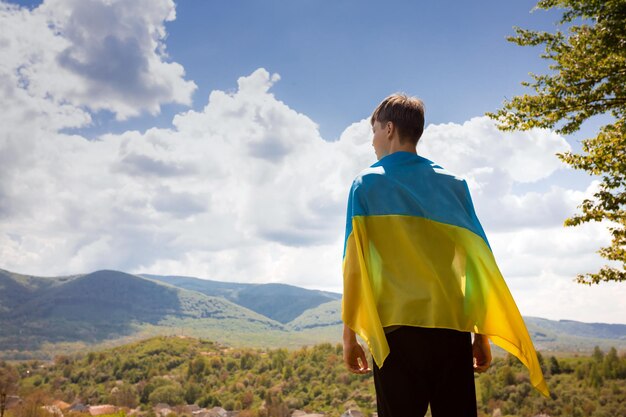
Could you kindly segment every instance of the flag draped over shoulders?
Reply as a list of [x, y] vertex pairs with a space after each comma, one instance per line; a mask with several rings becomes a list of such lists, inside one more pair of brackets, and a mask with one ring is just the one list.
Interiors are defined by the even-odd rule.
[[533, 345], [520, 313], [499, 270], [485, 234], [476, 215], [466, 182], [426, 159], [409, 152], [396, 152], [385, 157], [361, 173], [354, 181], [349, 195], [343, 263], [344, 290], [342, 302], [342, 320], [365, 340], [377, 365], [381, 368], [390, 350], [384, 332], [384, 327], [400, 325], [452, 329], [488, 335], [491, 341], [517, 357], [529, 369], [531, 384], [545, 396], [549, 394]]

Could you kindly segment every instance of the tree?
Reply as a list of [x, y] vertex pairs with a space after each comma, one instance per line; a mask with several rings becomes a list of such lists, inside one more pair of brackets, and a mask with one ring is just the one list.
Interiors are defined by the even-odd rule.
[[549, 367], [551, 376], [552, 375], [556, 375], [561, 373], [561, 368], [559, 363], [557, 359], [553, 356], [551, 356], [549, 362], [550, 360], [550, 367]]
[[288, 407], [284, 401], [279, 393], [275, 392], [269, 392], [266, 397], [265, 404], [266, 417], [287, 417], [290, 415], [290, 411]]
[[184, 390], [184, 399], [185, 403], [189, 404], [193, 404], [196, 402], [203, 392], [201, 385], [196, 383], [191, 382], [187, 384]]
[[578, 130], [584, 121], [596, 115], [607, 115], [612, 121], [600, 128], [596, 136], [582, 141], [582, 154], [567, 152], [558, 155], [560, 159], [573, 167], [602, 177], [599, 189], [592, 199], [585, 199], [579, 207], [582, 212], [566, 220], [565, 226], [574, 226], [593, 221], [608, 221], [612, 239], [610, 246], [599, 249], [600, 255], [610, 261], [621, 263], [621, 267], [604, 266], [596, 273], [578, 275], [577, 282], [588, 284], [626, 280], [626, 0], [540, 0], [535, 8], [541, 9], [564, 8], [559, 29], [552, 33], [515, 28], [517, 35], [507, 39], [521, 46], [545, 46], [545, 53], [540, 56], [552, 62], [549, 75], [531, 74], [532, 81], [521, 84], [534, 90], [534, 94], [525, 94], [504, 102], [503, 107], [494, 113], [488, 113], [501, 130], [526, 130], [534, 128], [549, 128], [563, 134], [570, 134]]
[[32, 394], [23, 401], [12, 413], [16, 417], [49, 417], [52, 415], [42, 407], [47, 401], [47, 397], [45, 393], [39, 391]]
[[154, 405], [158, 403], [165, 403], [169, 405], [178, 405], [183, 404], [184, 400], [184, 393], [181, 387], [177, 384], [168, 384], [156, 388], [149, 396], [149, 401]]
[[604, 352], [598, 347], [600, 346], [595, 346], [592, 355], [593, 359], [597, 362], [600, 363], [603, 361], [604, 357]]
[[130, 384], [125, 383], [120, 386], [113, 389], [110, 394], [109, 398], [110, 402], [115, 405], [124, 407], [133, 408], [137, 407], [138, 401], [138, 397], [136, 389]]
[[19, 375], [15, 369], [10, 365], [3, 361], [0, 364], [0, 417], [3, 417], [7, 403], [8, 396], [13, 394], [17, 392]]

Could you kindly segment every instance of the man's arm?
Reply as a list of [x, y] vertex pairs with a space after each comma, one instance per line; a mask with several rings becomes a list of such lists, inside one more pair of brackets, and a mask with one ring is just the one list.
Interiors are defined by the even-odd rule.
[[364, 374], [370, 371], [365, 353], [361, 345], [357, 342], [355, 333], [348, 326], [344, 324], [343, 339], [343, 356], [344, 362], [349, 371], [356, 374]]
[[474, 340], [472, 346], [473, 355], [474, 359], [474, 368], [475, 372], [481, 373], [486, 371], [489, 367], [492, 359], [490, 346], [488, 337], [484, 335], [480, 334], [474, 334]]

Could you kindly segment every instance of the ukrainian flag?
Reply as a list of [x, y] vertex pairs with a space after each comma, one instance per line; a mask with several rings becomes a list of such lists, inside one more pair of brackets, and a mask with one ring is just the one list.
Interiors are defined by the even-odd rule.
[[389, 350], [383, 327], [399, 325], [452, 329], [487, 335], [492, 342], [514, 355], [529, 369], [531, 384], [546, 397], [549, 393], [532, 342], [520, 313], [499, 270], [484, 232], [476, 215], [466, 182], [452, 175], [431, 161], [410, 152], [396, 152], [385, 157], [360, 174], [354, 181], [349, 197], [343, 265], [344, 289], [342, 304], [342, 320], [365, 340], [377, 365], [381, 368]]

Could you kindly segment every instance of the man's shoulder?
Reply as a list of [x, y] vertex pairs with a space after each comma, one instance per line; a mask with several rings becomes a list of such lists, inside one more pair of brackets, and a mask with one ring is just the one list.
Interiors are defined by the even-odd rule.
[[358, 187], [364, 185], [368, 185], [384, 177], [386, 174], [384, 167], [374, 165], [362, 170], [355, 178], [352, 185]]
[[387, 186], [391, 183], [396, 185], [403, 184], [410, 187], [419, 187], [424, 185], [430, 183], [430, 187], [435, 186], [452, 186], [465, 184], [465, 180], [461, 177], [449, 171], [438, 164], [425, 158], [420, 157], [419, 163], [408, 164], [401, 166], [387, 166], [375, 164], [361, 171], [355, 178], [353, 182], [353, 189]]

